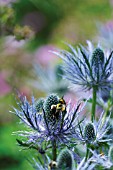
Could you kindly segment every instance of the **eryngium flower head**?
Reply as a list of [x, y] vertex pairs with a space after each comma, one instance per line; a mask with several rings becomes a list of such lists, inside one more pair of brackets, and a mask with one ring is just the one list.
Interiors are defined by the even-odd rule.
[[74, 160], [73, 156], [71, 152], [72, 151], [70, 151], [67, 149], [63, 149], [58, 156], [57, 160], [57, 164], [58, 170], [62, 169], [63, 170], [73, 170]]
[[104, 55], [103, 51], [99, 48], [98, 47], [93, 51], [92, 55], [92, 59], [91, 63], [93, 71], [97, 76], [98, 77], [101, 72], [102, 74], [103, 69], [104, 59]]
[[54, 117], [55, 119], [56, 106], [58, 103], [59, 99], [57, 95], [55, 94], [50, 94], [46, 99], [44, 104], [44, 108], [43, 108], [46, 114], [46, 116], [48, 123], [52, 121], [53, 121]]
[[35, 106], [36, 104], [36, 109], [38, 113], [41, 112], [42, 112], [44, 101], [44, 100], [45, 99], [41, 98], [39, 99], [34, 103], [36, 103]]
[[80, 126], [79, 124], [79, 129], [78, 129], [76, 138], [83, 142], [84, 143], [88, 144], [86, 143], [88, 143], [98, 147], [99, 147], [99, 143], [105, 143], [113, 140], [110, 137], [111, 134], [107, 134], [108, 131], [110, 127], [109, 126], [110, 114], [104, 121], [104, 113], [105, 112], [101, 113], [99, 120], [92, 123], [82, 122]]
[[95, 135], [95, 131], [94, 127], [92, 123], [87, 123], [89, 124], [86, 124], [84, 132], [84, 137], [87, 142], [91, 142], [94, 141], [96, 136]]
[[113, 83], [113, 64], [112, 54], [113, 52], [109, 53], [104, 51], [100, 45], [97, 45], [96, 49], [88, 40], [88, 47], [86, 48], [82, 46], [79, 49], [79, 47], [76, 49], [70, 45], [67, 46], [70, 48], [70, 53], [69, 51], [61, 50], [57, 51], [59, 52], [52, 52], [62, 58], [65, 64], [63, 67], [65, 74], [64, 78], [69, 79], [72, 84], [81, 86], [84, 89], [91, 89], [95, 86], [97, 90], [104, 89], [105, 89], [111, 86], [111, 83]]
[[[17, 103], [19, 107], [19, 109], [14, 108], [15, 113], [21, 120], [24, 123], [29, 127], [31, 128], [31, 131], [20, 131], [16, 133], [19, 135], [27, 138], [26, 142], [29, 144], [31, 143], [33, 144], [37, 144], [41, 145], [44, 141], [47, 142], [51, 142], [55, 140], [56, 142], [59, 146], [62, 144], [70, 142], [73, 142], [73, 135], [76, 134], [76, 128], [78, 125], [78, 120], [79, 114], [81, 110], [79, 110], [80, 104], [71, 108], [71, 104], [70, 103], [66, 104], [66, 108], [65, 110], [63, 109], [59, 110], [59, 117], [56, 118], [56, 120], [54, 116], [54, 121], [50, 121], [49, 117], [48, 116], [48, 112], [50, 115], [51, 111], [51, 106], [54, 106], [59, 100], [60, 102], [64, 99], [59, 99], [58, 95], [52, 94], [48, 96], [47, 97], [44, 101], [42, 113], [40, 113], [38, 113], [37, 110], [35, 100], [33, 96], [30, 104], [26, 98], [27, 97], [20, 97], [20, 99], [21, 101]], [[41, 118], [40, 115], [40, 114], [41, 114]]]

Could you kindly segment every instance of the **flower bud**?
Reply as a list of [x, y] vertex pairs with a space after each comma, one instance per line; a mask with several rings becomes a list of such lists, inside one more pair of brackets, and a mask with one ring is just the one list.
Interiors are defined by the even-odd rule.
[[71, 170], [73, 169], [73, 165], [74, 159], [71, 152], [67, 149], [63, 149], [58, 156], [57, 161], [57, 163], [58, 169], [62, 169]]
[[22, 27], [18, 25], [16, 26], [15, 26], [14, 30], [14, 34], [17, 40], [28, 39], [32, 37], [34, 33], [33, 32], [29, 26], [24, 26]]
[[50, 94], [46, 99], [44, 103], [44, 110], [46, 114], [46, 118], [51, 122], [53, 119], [54, 114], [56, 111], [56, 107], [55, 107], [58, 103], [59, 99], [57, 95], [55, 94]]
[[104, 55], [103, 51], [99, 48], [96, 48], [93, 53], [92, 56], [92, 64], [94, 65], [103, 64], [104, 60]]
[[96, 48], [93, 53], [92, 56], [92, 66], [93, 74], [97, 76], [98, 74], [98, 77], [100, 73], [101, 74], [103, 69], [104, 61], [104, 54], [102, 50], [100, 48]]
[[37, 112], [41, 112], [43, 108], [44, 100], [45, 99], [41, 98], [37, 100], [35, 106], [36, 104], [36, 108]]
[[89, 123], [85, 126], [84, 135], [86, 142], [90, 143], [94, 141], [96, 136], [95, 135], [95, 131], [94, 127], [92, 123]]

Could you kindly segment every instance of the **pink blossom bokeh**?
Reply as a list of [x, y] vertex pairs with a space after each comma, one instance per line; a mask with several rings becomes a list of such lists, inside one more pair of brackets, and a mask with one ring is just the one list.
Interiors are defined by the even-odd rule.
[[11, 91], [11, 87], [10, 86], [6, 81], [7, 77], [7, 73], [5, 72], [0, 72], [0, 96], [1, 96], [5, 95]]
[[40, 47], [39, 47], [35, 53], [34, 56], [34, 62], [37, 63], [41, 64], [41, 65], [45, 66], [49, 64], [53, 64], [57, 62], [58, 61], [58, 57], [49, 51], [55, 51], [55, 47], [52, 45], [44, 45]]
[[16, 1], [17, 0], [0, 0], [0, 5], [2, 6], [7, 5]]

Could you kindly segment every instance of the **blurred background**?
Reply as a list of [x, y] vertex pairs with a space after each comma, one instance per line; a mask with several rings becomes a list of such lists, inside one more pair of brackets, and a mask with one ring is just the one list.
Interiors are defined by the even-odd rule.
[[86, 40], [90, 40], [94, 43], [100, 42], [106, 47], [112, 49], [113, 47], [113, 0], [69, 0], [71, 1], [62, 0], [0, 0], [0, 170], [25, 170], [25, 168], [31, 170], [33, 169], [30, 164], [31, 154], [28, 150], [21, 151], [16, 142], [16, 136], [12, 136], [12, 132], [19, 130], [23, 128], [19, 123], [19, 119], [17, 119], [15, 115], [9, 112], [13, 110], [12, 106], [16, 107], [15, 97], [16, 91], [18, 91], [27, 96], [30, 100], [30, 96], [33, 95], [37, 98], [41, 97], [53, 92], [57, 93], [61, 96], [64, 95], [67, 102], [70, 98], [74, 101], [80, 96], [67, 88], [69, 84], [58, 75], [63, 74], [60, 66], [61, 60], [53, 54], [48, 51], [53, 50], [58, 48], [63, 49], [67, 48], [64, 42], [70, 43], [74, 46], [81, 44], [86, 45]]

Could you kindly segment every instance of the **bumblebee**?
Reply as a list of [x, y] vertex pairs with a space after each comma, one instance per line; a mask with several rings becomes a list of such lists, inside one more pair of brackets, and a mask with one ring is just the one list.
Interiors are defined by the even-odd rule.
[[59, 111], [65, 111], [66, 109], [66, 103], [64, 99], [62, 98], [64, 97], [60, 98], [58, 104], [56, 106], [56, 110]]
[[58, 104], [54, 105], [51, 106], [51, 112], [54, 118], [58, 119], [60, 111], [61, 112], [66, 111], [66, 103], [64, 99], [63, 98], [63, 97], [59, 99]]
[[57, 168], [57, 162], [53, 161], [51, 162], [50, 163], [48, 167], [49, 170], [51, 170]]
[[100, 156], [104, 156], [105, 155], [102, 151], [100, 154]]

